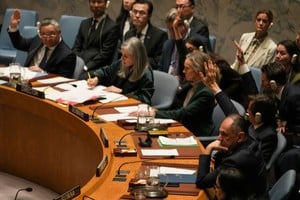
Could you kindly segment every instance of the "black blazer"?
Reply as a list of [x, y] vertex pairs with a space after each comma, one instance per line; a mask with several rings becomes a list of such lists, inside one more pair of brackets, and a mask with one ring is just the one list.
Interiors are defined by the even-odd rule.
[[79, 56], [85, 61], [85, 65], [87, 66], [89, 70], [94, 70], [104, 66], [109, 65], [112, 63], [117, 47], [119, 36], [119, 29], [115, 22], [107, 15], [106, 15], [104, 19], [100, 22], [95, 32], [93, 32], [89, 37], [89, 30], [93, 20], [93, 18], [89, 18], [82, 21], [80, 25], [78, 33], [72, 49]]
[[[72, 78], [76, 63], [76, 56], [71, 50], [64, 42], [62, 39], [61, 41], [56, 47], [49, 58], [44, 69], [46, 72], [60, 75], [62, 76]], [[9, 35], [14, 47], [20, 50], [28, 52], [28, 55], [26, 60], [24, 66], [28, 67], [37, 53], [39, 49], [43, 46], [42, 42], [39, 36], [36, 36], [32, 38], [24, 38], [21, 36], [19, 31], [15, 31], [17, 32], [8, 32]]]
[[286, 127], [288, 132], [300, 133], [300, 87], [297, 85], [289, 85], [289, 84], [284, 86], [284, 87], [279, 105], [279, 114], [280, 118], [286, 121], [287, 121]]
[[[155, 27], [149, 23], [149, 26], [147, 32], [145, 36], [144, 43], [145, 48], [146, 48], [149, 59], [150, 64], [153, 69], [157, 69], [158, 67], [158, 63], [160, 59], [162, 52], [163, 43], [167, 40], [168, 36], [166, 32], [160, 29]], [[134, 37], [138, 34], [137, 33], [135, 28], [130, 29], [125, 35], [125, 40], [131, 38], [129, 37]]]
[[214, 158], [215, 162], [213, 171], [210, 171], [211, 156], [202, 154], [199, 158], [199, 164], [196, 182], [196, 186], [201, 189], [213, 187], [216, 181], [217, 176], [219, 172], [222, 167], [234, 167], [244, 172], [247, 177], [249, 185], [248, 186], [251, 191], [259, 196], [264, 195], [266, 191], [266, 187], [265, 164], [260, 147], [259, 143], [249, 138], [247, 140], [241, 143], [237, 146], [230, 152], [217, 152]]

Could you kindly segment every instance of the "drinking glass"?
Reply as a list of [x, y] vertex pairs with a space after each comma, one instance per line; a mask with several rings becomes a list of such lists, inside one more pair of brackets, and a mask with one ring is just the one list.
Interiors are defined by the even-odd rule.
[[9, 66], [9, 83], [12, 87], [16, 87], [16, 84], [21, 82], [21, 71], [20, 64], [18, 63], [10, 63]]

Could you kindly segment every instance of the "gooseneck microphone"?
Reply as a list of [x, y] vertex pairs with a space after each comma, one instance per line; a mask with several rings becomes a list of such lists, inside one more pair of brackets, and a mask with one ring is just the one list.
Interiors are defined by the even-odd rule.
[[107, 102], [103, 103], [100, 105], [95, 107], [93, 110], [92, 114], [90, 118], [93, 122], [97, 123], [101, 122], [103, 122], [98, 119], [100, 118], [95, 118], [95, 112], [100, 108], [106, 105], [107, 104], [117, 100], [123, 97], [122, 95], [119, 96]]
[[31, 192], [33, 189], [30, 187], [26, 188], [23, 188], [18, 190], [15, 196], [14, 200], [18, 200], [17, 199], [19, 192], [24, 191]]
[[131, 134], [132, 132], [128, 133], [127, 133], [122, 136], [119, 140], [120, 141], [117, 141], [115, 142], [118, 147], [122, 147], [126, 146], [126, 142], [125, 144], [121, 143], [124, 142], [122, 140], [127, 136]]

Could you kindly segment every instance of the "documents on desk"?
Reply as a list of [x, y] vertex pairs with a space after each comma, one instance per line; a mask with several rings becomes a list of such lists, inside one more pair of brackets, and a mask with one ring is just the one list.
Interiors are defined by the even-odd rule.
[[152, 148], [148, 149], [141, 149], [142, 154], [145, 156], [177, 156], [179, 155], [177, 149], [155, 149]]
[[[53, 81], [64, 82], [55, 86], [55, 88], [49, 87], [43, 88], [39, 88], [37, 87], [36, 89], [40, 90], [42, 89], [45, 93], [46, 98], [55, 101], [59, 103], [66, 104], [74, 105], [79, 103], [83, 103], [87, 101], [97, 99], [101, 97], [105, 99], [100, 100], [102, 104], [103, 103], [110, 102], [120, 100], [128, 99], [127, 97], [121, 94], [103, 91], [107, 87], [99, 85], [98, 87], [90, 88], [87, 84], [86, 80], [75, 81], [66, 83], [65, 81], [69, 80], [69, 81], [73, 79], [69, 79], [61, 77], [57, 77], [55, 78], [50, 78], [50, 82], [49, 79], [44, 79], [47, 81], [42, 80], [40, 81], [44, 81], [41, 83], [48, 83], [52, 85]], [[65, 91], [60, 91], [56, 90], [57, 92], [52, 91], [56, 88], [57, 88]]]
[[194, 137], [193, 136], [182, 138], [171, 138], [163, 136], [159, 136], [157, 140], [158, 140], [159, 145], [163, 147], [174, 146], [197, 146], [198, 144]]

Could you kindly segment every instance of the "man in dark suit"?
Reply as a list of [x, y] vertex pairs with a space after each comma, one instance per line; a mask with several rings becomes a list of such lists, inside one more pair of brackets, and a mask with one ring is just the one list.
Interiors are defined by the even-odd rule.
[[287, 84], [286, 70], [284, 66], [278, 62], [273, 62], [275, 63], [270, 63], [262, 67], [262, 87], [265, 92], [269, 92], [274, 93], [279, 102], [278, 104], [279, 116], [281, 121], [279, 129], [284, 135], [287, 140], [287, 146], [285, 150], [279, 157], [276, 163], [275, 168], [277, 179], [283, 174], [290, 169], [295, 169], [297, 172], [297, 176], [295, 186], [292, 191], [292, 195], [294, 199], [299, 199], [300, 176], [299, 172], [300, 164], [299, 160], [300, 156], [300, 150], [299, 152], [300, 142], [300, 87], [296, 85]]
[[[209, 42], [209, 30], [207, 25], [201, 20], [194, 16], [195, 5], [195, 1], [193, 0], [176, 0], [176, 7], [179, 13], [181, 13], [181, 17], [188, 22], [189, 26], [191, 29], [191, 35], [197, 34], [206, 37]], [[211, 47], [208, 48], [211, 49]]]
[[147, 0], [137, 0], [133, 5], [131, 12], [132, 22], [134, 27], [128, 31], [125, 35], [125, 40], [131, 37], [138, 37], [144, 44], [147, 51], [148, 56], [150, 64], [153, 69], [157, 69], [159, 60], [162, 53], [163, 42], [167, 40], [168, 36], [166, 32], [154, 26], [150, 23], [150, 19], [152, 14], [153, 9], [153, 5], [151, 1]]
[[40, 72], [45, 71], [49, 73], [57, 74], [63, 76], [71, 78], [76, 64], [76, 56], [71, 50], [64, 42], [61, 37], [60, 28], [58, 22], [53, 19], [46, 18], [40, 23], [39, 28], [39, 35], [35, 37], [26, 39], [22, 37], [18, 29], [19, 24], [21, 19], [19, 10], [15, 10], [11, 18], [10, 25], [8, 31], [9, 36], [15, 48], [23, 51], [27, 51], [28, 55], [24, 65], [25, 67], [29, 67], [30, 70]]
[[[109, 65], [112, 63], [117, 47], [119, 36], [119, 29], [115, 22], [108, 16], [105, 12], [109, 4], [109, 0], [89, 0], [90, 9], [93, 13], [93, 17], [91, 17], [82, 21], [79, 28], [74, 45], [72, 49], [77, 55], [81, 57], [84, 61], [88, 71], [93, 71], [101, 67]], [[85, 72], [82, 76], [82, 78], [87, 78], [87, 74]]]
[[[234, 167], [242, 171], [247, 178], [249, 184], [244, 186], [248, 189], [249, 194], [253, 195], [256, 197], [264, 196], [266, 192], [265, 164], [259, 144], [248, 136], [246, 132], [245, 120], [239, 114], [233, 114], [225, 118], [220, 127], [218, 139], [209, 144], [206, 148], [203, 154], [200, 155], [198, 172], [196, 182], [197, 188], [208, 188], [214, 186], [218, 174], [221, 169], [227, 167]], [[214, 170], [210, 171], [211, 160], [213, 150], [218, 152], [213, 156], [214, 160]]]
[[284, 66], [278, 62], [274, 62], [263, 66], [261, 70], [262, 70], [262, 88], [265, 93], [270, 93], [275, 95], [278, 101], [279, 117], [282, 123], [281, 131], [286, 137], [288, 144], [289, 148], [294, 145], [300, 145], [300, 86], [287, 84], [286, 70]]

